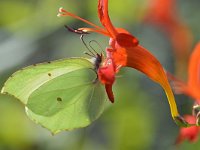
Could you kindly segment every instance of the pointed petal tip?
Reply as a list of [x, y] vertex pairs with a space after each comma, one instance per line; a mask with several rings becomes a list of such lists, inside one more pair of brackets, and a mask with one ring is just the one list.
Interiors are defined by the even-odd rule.
[[110, 101], [113, 105], [114, 101], [114, 96], [113, 98], [109, 98]]
[[114, 97], [113, 92], [111, 93], [107, 91], [107, 94], [110, 102], [113, 103], [114, 103]]
[[175, 116], [174, 119], [175, 122], [178, 126], [183, 127], [187, 127], [196, 126], [196, 124], [191, 124], [187, 122], [184, 118], [179, 115], [180, 116]]
[[107, 95], [111, 103], [114, 103], [114, 95], [112, 89], [112, 84], [106, 84], [105, 87]]

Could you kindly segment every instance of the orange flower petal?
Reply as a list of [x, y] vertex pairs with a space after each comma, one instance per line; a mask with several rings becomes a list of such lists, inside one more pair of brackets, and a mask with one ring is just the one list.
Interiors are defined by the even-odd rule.
[[108, 0], [99, 0], [98, 3], [98, 13], [100, 21], [102, 24], [107, 30], [110, 34], [111, 37], [114, 38], [116, 37], [117, 33], [117, 32], [115, 28], [110, 20], [108, 12]]
[[195, 100], [200, 100], [200, 91], [199, 93], [200, 85], [200, 43], [198, 43], [195, 48], [190, 57], [188, 69], [188, 80], [187, 89], [183, 91], [183, 93], [191, 97]]
[[171, 111], [171, 114], [176, 123], [182, 126], [188, 126], [188, 125], [180, 116], [178, 112], [175, 100], [170, 86], [166, 75], [164, 70], [162, 66], [158, 60], [149, 52], [144, 48], [142, 46], [138, 45], [139, 46], [132, 47], [128, 47], [124, 48], [122, 47], [112, 52], [112, 56], [114, 60], [116, 66], [121, 66], [119, 65], [126, 67], [130, 67], [138, 70], [146, 75], [151, 79], [156, 82], [160, 84], [164, 90], [167, 96], [169, 103]]
[[146, 49], [139, 45], [139, 46], [131, 48], [127, 48], [126, 50], [127, 54], [127, 62], [126, 66], [134, 68], [142, 72], [146, 75], [151, 79], [161, 85], [161, 86], [164, 90], [167, 96], [168, 100], [170, 106], [171, 114], [176, 123], [181, 126], [191, 126], [195, 124], [189, 124], [179, 115], [176, 104], [175, 99], [165, 72], [162, 66], [158, 60], [149, 52]]
[[188, 69], [188, 83], [186, 84], [182, 81], [174, 77], [173, 75], [169, 74], [168, 73], [169, 80], [170, 78], [173, 82], [172, 81], [172, 86], [176, 94], [183, 94], [187, 95], [191, 97], [196, 101], [199, 101], [200, 99], [200, 91], [199, 93], [200, 85], [200, 43], [198, 43], [195, 48], [193, 52], [190, 57]]
[[195, 48], [191, 55], [189, 60], [188, 75], [189, 79], [188, 77], [188, 84], [190, 87], [194, 87], [195, 88], [200, 89], [200, 43], [198, 43]]
[[133, 47], [138, 45], [139, 43], [140, 42], [136, 39], [138, 38], [136, 38], [130, 34], [123, 33], [119, 33], [116, 37], [116, 40], [118, 44], [122, 47]]
[[150, 53], [144, 48], [142, 46], [138, 46], [132, 49], [132, 48], [127, 49], [127, 65], [128, 67], [132, 67], [142, 72], [148, 76], [151, 79], [156, 82], [160, 84], [165, 91], [166, 95], [167, 95], [168, 99], [171, 109], [171, 113], [173, 118], [177, 116], [179, 116], [177, 109], [177, 108], [171, 88], [168, 81], [164, 70], [162, 66], [158, 60]]

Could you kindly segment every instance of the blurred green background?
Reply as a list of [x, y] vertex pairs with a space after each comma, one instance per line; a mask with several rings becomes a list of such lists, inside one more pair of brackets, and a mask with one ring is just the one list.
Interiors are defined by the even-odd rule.
[[[145, 76], [135, 70], [125, 68], [118, 74], [114, 89], [116, 99], [115, 103], [108, 106], [100, 118], [88, 127], [68, 132], [63, 132], [53, 136], [45, 129], [35, 124], [28, 119], [25, 114], [23, 105], [17, 100], [12, 97], [4, 95], [0, 95], [0, 150], [102, 150], [173, 150], [177, 149], [186, 150], [200, 149], [200, 142], [193, 144], [188, 143], [187, 141], [178, 147], [174, 145], [179, 129], [173, 121], [170, 115], [167, 99], [161, 87], [151, 81]], [[77, 56], [87, 56], [82, 53], [87, 50], [80, 40], [78, 35], [68, 32], [64, 27], [64, 24], [75, 28], [88, 26], [77, 20], [69, 17], [57, 18], [58, 8], [62, 6], [67, 10], [76, 14], [95, 23], [100, 24], [97, 15], [97, 0], [21, 0], [0, 0], [0, 87], [2, 87], [6, 79], [15, 71], [25, 66], [36, 63], [68, 57]], [[168, 37], [155, 27], [142, 22], [146, 12], [148, 0], [110, 0], [109, 5], [110, 15], [114, 24], [127, 29], [137, 37], [142, 45], [150, 50], [161, 62], [166, 69], [174, 73], [174, 60], [171, 43], [169, 41]], [[194, 37], [193, 46], [200, 38], [200, 30], [199, 26], [200, 20], [200, 0], [177, 0], [177, 8], [181, 18], [188, 26], [191, 30]], [[175, 96], [180, 110], [184, 113], [191, 113], [190, 107], [192, 102], [188, 97], [182, 96]], [[87, 43], [91, 40], [96, 40], [104, 49], [108, 44], [108, 38], [95, 34], [90, 34], [85, 39]], [[98, 46], [94, 45], [95, 49], [100, 50]]]

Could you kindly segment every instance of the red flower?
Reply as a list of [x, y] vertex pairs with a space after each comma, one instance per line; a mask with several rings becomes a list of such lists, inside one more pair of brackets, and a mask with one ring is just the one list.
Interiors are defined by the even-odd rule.
[[[176, 144], [180, 144], [185, 140], [189, 140], [191, 142], [196, 142], [198, 140], [198, 136], [200, 129], [198, 126], [191, 126], [193, 127], [184, 128], [180, 128], [180, 131], [178, 136], [176, 140]], [[196, 120], [196, 117], [191, 115], [188, 115], [184, 116], [184, 117], [187, 122], [191, 124], [195, 124]]]
[[103, 26], [104, 27], [100, 27], [63, 9], [61, 8], [59, 12], [58, 16], [70, 16], [80, 20], [92, 26], [94, 28], [79, 28], [78, 31], [89, 32], [94, 32], [110, 37], [109, 46], [106, 50], [107, 55], [105, 60], [98, 69], [98, 73], [99, 79], [105, 86], [107, 94], [111, 102], [114, 102], [114, 96], [112, 90], [112, 86], [115, 80], [115, 74], [119, 71], [121, 67], [130, 67], [138, 70], [147, 75], [151, 79], [156, 82], [160, 84], [164, 90], [168, 98], [169, 103], [171, 111], [171, 114], [176, 123], [182, 126], [189, 126], [179, 115], [172, 91], [168, 81], [167, 77], [163, 68], [159, 61], [146, 49], [141, 46], [136, 38], [123, 28], [116, 28], [112, 23], [109, 17], [108, 12], [108, 0], [98, 0], [98, 13], [100, 21]]
[[185, 70], [183, 63], [187, 62], [189, 51], [187, 51], [191, 48], [192, 36], [190, 29], [183, 22], [177, 11], [176, 4], [176, 0], [149, 0], [149, 6], [147, 9], [147, 14], [145, 18], [145, 22], [158, 26], [168, 35], [171, 41], [176, 59], [176, 70], [179, 75], [183, 75], [183, 73]]

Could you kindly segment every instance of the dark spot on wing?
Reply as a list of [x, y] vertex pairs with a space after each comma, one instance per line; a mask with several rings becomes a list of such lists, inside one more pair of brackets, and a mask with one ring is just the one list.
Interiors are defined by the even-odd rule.
[[57, 101], [60, 102], [62, 102], [62, 98], [58, 97], [57, 96]]
[[53, 75], [50, 73], [48, 73], [48, 76], [51, 77]]

